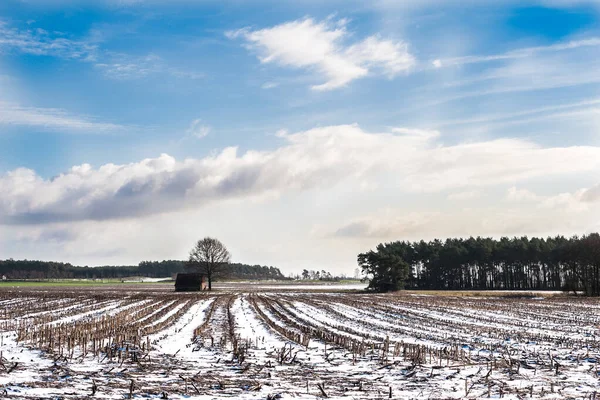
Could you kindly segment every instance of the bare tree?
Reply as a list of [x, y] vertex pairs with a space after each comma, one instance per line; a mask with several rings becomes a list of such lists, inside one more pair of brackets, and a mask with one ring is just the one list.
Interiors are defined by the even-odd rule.
[[188, 270], [204, 274], [208, 280], [208, 289], [212, 291], [212, 282], [213, 278], [220, 276], [224, 274], [230, 261], [231, 256], [229, 252], [222, 242], [214, 238], [206, 237], [203, 239], [199, 240], [190, 252], [188, 263], [185, 265]]

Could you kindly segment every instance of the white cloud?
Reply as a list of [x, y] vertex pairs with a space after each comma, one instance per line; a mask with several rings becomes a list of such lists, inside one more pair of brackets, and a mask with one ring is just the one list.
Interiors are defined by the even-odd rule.
[[600, 200], [600, 184], [597, 185], [591, 188], [585, 190], [581, 195], [581, 200], [585, 202], [595, 202]]
[[9, 51], [42, 56], [48, 56], [74, 60], [90, 63], [103, 72], [106, 77], [113, 79], [140, 79], [152, 74], [163, 74], [170, 75], [176, 78], [191, 79], [200, 79], [204, 77], [203, 73], [170, 66], [158, 55], [151, 53], [144, 55], [134, 55], [107, 51], [101, 48], [99, 41], [87, 40], [78, 40], [66, 37], [55, 32], [51, 33], [41, 28], [22, 30], [10, 27], [7, 23], [0, 20], [0, 53]]
[[580, 189], [574, 192], [565, 192], [553, 195], [539, 195], [527, 189], [518, 189], [514, 187], [509, 188], [507, 198], [511, 202], [535, 204], [537, 208], [551, 209], [561, 208], [572, 213], [577, 213], [589, 211], [600, 198], [597, 194], [599, 185], [589, 188]]
[[342, 87], [354, 80], [372, 74], [381, 74], [392, 78], [411, 69], [415, 64], [415, 60], [408, 50], [408, 45], [401, 41], [386, 40], [374, 35], [349, 45], [343, 43], [351, 36], [346, 27], [346, 20], [341, 20], [336, 22], [329, 19], [318, 23], [309, 17], [304, 19], [285, 23], [269, 28], [258, 30], [244, 29], [226, 33], [229, 38], [244, 38], [248, 43], [248, 47], [257, 51], [262, 63], [275, 63], [283, 66], [313, 70], [326, 79], [324, 83], [311, 86], [315, 90], [329, 90]]
[[106, 76], [113, 79], [122, 80], [143, 78], [154, 73], [160, 72], [161, 68], [157, 62], [156, 57], [145, 57], [134, 60], [127, 60], [131, 58], [127, 57], [128, 59], [123, 59], [118, 61], [98, 63], [94, 64], [95, 67], [103, 71]]
[[435, 60], [431, 63], [437, 68], [444, 66], [452, 66], [477, 63], [481, 63], [515, 59], [528, 58], [540, 53], [559, 52], [581, 48], [590, 47], [596, 47], [600, 46], [600, 38], [594, 37], [589, 38], [544, 46], [529, 47], [513, 50], [503, 53], [488, 55], [476, 55], [451, 58], [440, 60]]
[[254, 198], [273, 199], [284, 193], [304, 191], [310, 189], [329, 190], [343, 182], [352, 184], [393, 176], [394, 187], [399, 191], [417, 193], [424, 192], [433, 193], [449, 190], [473, 190], [483, 187], [524, 181], [534, 178], [550, 178], [596, 172], [600, 167], [600, 148], [590, 146], [545, 148], [528, 141], [516, 139], [502, 139], [483, 142], [444, 146], [432, 135], [406, 134], [407, 129], [396, 129], [404, 133], [367, 133], [354, 124], [318, 128], [298, 133], [280, 135], [284, 145], [272, 151], [249, 151], [239, 156], [236, 148], [227, 148], [217, 155], [200, 159], [177, 160], [167, 155], [125, 165], [108, 164], [96, 169], [84, 164], [50, 180], [44, 179], [30, 169], [17, 169], [0, 177], [0, 220], [7, 224], [36, 224], [60, 221], [120, 219], [200, 207], [209, 203], [226, 200], [245, 200]]
[[501, 203], [483, 203], [467, 208], [439, 209], [435, 211], [421, 210], [408, 212], [404, 209], [386, 208], [352, 220], [338, 228], [323, 226], [316, 230], [316, 234], [321, 236], [362, 240], [371, 238], [381, 240], [414, 240], [453, 237], [478, 236], [495, 236], [536, 235], [540, 236], [560, 234], [568, 235], [594, 231], [598, 228], [597, 220], [593, 217], [600, 211], [600, 202], [588, 203], [585, 198], [586, 193], [597, 190], [597, 186], [591, 189], [585, 189], [545, 196], [539, 195], [529, 190], [512, 187], [508, 189], [507, 198], [512, 202], [517, 202], [518, 206], [507, 206]]
[[[597, 110], [594, 106], [600, 105], [600, 99], [596, 98], [572, 103], [568, 103], [527, 109], [508, 113], [487, 115], [464, 119], [458, 119], [446, 121], [436, 124], [440, 127], [499, 122], [504, 121], [508, 124], [523, 123], [534, 121], [540, 119], [546, 119], [554, 117], [570, 116], [592, 111]], [[572, 110], [565, 112], [556, 113], [554, 112], [562, 110]]]
[[408, 137], [419, 138], [425, 140], [429, 140], [434, 139], [440, 136], [440, 132], [437, 130], [433, 130], [413, 128], [406, 128], [391, 128], [392, 132], [400, 135], [404, 135]]
[[[430, 92], [432, 99], [430, 103], [421, 104], [417, 107], [434, 107], [439, 108], [440, 104], [478, 97], [501, 98], [516, 94], [543, 90], [547, 91], [588, 85], [600, 83], [600, 76], [597, 72], [600, 67], [600, 53], [589, 51], [589, 48], [578, 48], [569, 52], [541, 53], [529, 58], [510, 59], [500, 63], [492, 68], [483, 68], [482, 72], [476, 73], [470, 70], [464, 70], [456, 71], [458, 77], [466, 77], [443, 83], [442, 88], [448, 95], [440, 95], [440, 85], [436, 84], [422, 90]], [[514, 119], [514, 117], [524, 116], [527, 112], [516, 111], [513, 115], [507, 114], [502, 119]], [[575, 102], [570, 105], [566, 103], [564, 108], [585, 106], [584, 100], [578, 106]], [[532, 108], [533, 113], [544, 112], [543, 107]], [[477, 118], [471, 118], [472, 122], [478, 122], [488, 117], [484, 116]], [[555, 106], [549, 105], [545, 111], [550, 111]], [[598, 99], [593, 99], [588, 103], [592, 104]], [[544, 103], [548, 103], [549, 98], [545, 97]], [[554, 96], [554, 100], [564, 97]], [[562, 106], [557, 106], [554, 110], [559, 110]], [[513, 97], [509, 102], [515, 102]]]
[[70, 114], [64, 110], [60, 109], [50, 108], [23, 107], [17, 104], [4, 102], [0, 101], [0, 125], [16, 125], [33, 126], [57, 130], [75, 131], [91, 133], [99, 133], [117, 131], [125, 129], [125, 127], [121, 125], [96, 121], [87, 117], [74, 115]]
[[267, 82], [261, 85], [262, 90], [263, 89], [271, 89], [279, 86], [280, 85], [276, 82]]
[[281, 130], [277, 130], [274, 135], [277, 137], [281, 138], [285, 138], [289, 133], [286, 129], [279, 129]]
[[348, 223], [335, 231], [332, 236], [344, 238], [363, 238], [367, 237], [376, 238], [388, 238], [393, 237], [397, 238], [414, 237], [420, 235], [423, 230], [438, 222], [442, 214], [439, 212], [413, 212], [407, 213], [392, 209], [385, 209], [376, 216], [374, 215]]
[[203, 73], [169, 66], [160, 56], [152, 53], [142, 56], [135, 56], [121, 53], [105, 52], [101, 54], [101, 62], [94, 63], [94, 66], [103, 72], [105, 76], [112, 79], [121, 80], [141, 79], [153, 74], [163, 74], [170, 75], [176, 78], [190, 79], [194, 80], [206, 77]]
[[526, 189], [519, 189], [513, 186], [514, 187], [509, 188], [507, 194], [507, 200], [513, 202], [534, 202], [541, 201], [542, 197]]
[[477, 199], [481, 197], [482, 196], [482, 192], [478, 190], [469, 190], [467, 191], [463, 191], [449, 194], [447, 197], [448, 200], [455, 201], [461, 201]]
[[198, 138], [202, 138], [206, 136], [210, 133], [211, 129], [210, 126], [202, 124], [202, 120], [200, 119], [196, 119], [191, 122], [191, 123], [189, 127], [186, 131], [187, 135], [192, 136]]
[[582, 196], [586, 189], [582, 189], [573, 193], [565, 192], [567, 193], [562, 193], [552, 196], [541, 197], [541, 202], [539, 205], [540, 208], [553, 209], [560, 207], [572, 213], [578, 213], [587, 212], [590, 208], [590, 203], [582, 201]]
[[16, 51], [29, 54], [38, 55], [45, 55], [90, 61], [95, 60], [98, 48], [95, 44], [62, 37], [53, 37], [43, 30], [38, 29], [18, 30], [10, 27], [4, 22], [0, 20], [0, 51]]
[[593, 203], [600, 200], [600, 184], [599, 184], [590, 188], [583, 188], [571, 193], [570, 192], [562, 193], [556, 195], [546, 196], [539, 195], [529, 190], [512, 187], [508, 189], [507, 198], [509, 201], [520, 202], [535, 202], [545, 207], [551, 207], [559, 204], [576, 203], [580, 203], [583, 207], [587, 203]]
[[332, 237], [340, 239], [351, 239], [364, 241], [414, 240], [431, 240], [437, 238], [479, 236], [494, 236], [492, 237], [530, 235], [541, 236], [562, 234], [564, 235], [579, 234], [597, 229], [597, 223], [589, 217], [592, 212], [575, 212], [567, 207], [556, 206], [551, 209], [531, 207], [507, 208], [492, 206], [448, 211], [416, 211], [408, 213], [401, 209], [389, 209], [356, 219], [338, 228], [322, 228], [317, 232], [324, 237]]
[[590, 53], [584, 49], [567, 53], [541, 54], [530, 58], [510, 59], [500, 65], [485, 69], [479, 74], [472, 74], [467, 78], [445, 83], [444, 87], [448, 88], [459, 87], [467, 87], [489, 82], [501, 81], [503, 86], [510, 86], [506, 91], [517, 91], [512, 87], [525, 86], [528, 91], [537, 88], [556, 88], [598, 81], [598, 74], [589, 70], [597, 67], [600, 60], [595, 53]]

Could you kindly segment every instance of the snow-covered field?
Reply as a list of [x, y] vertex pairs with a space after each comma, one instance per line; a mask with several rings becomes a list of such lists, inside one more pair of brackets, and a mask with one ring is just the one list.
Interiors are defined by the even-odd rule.
[[300, 284], [292, 283], [285, 283], [285, 281], [276, 281], [278, 282], [263, 284], [265, 283], [249, 282], [226, 282], [214, 284], [214, 288], [218, 289], [231, 290], [248, 289], [265, 291], [269, 290], [286, 291], [292, 290], [299, 291], [337, 291], [341, 290], [345, 291], [354, 290], [363, 290], [367, 288], [368, 284], [366, 283], [327, 283]]
[[600, 397], [599, 341], [600, 307], [599, 300], [560, 296], [515, 297], [459, 296], [390, 295], [313, 291], [300, 288], [263, 291], [255, 286], [244, 292], [238, 285], [211, 293], [174, 293], [164, 287], [93, 290], [82, 288], [0, 290], [0, 397], [73, 399], [91, 396], [98, 398], [216, 399], [302, 399], [505, 398], [586, 399]]

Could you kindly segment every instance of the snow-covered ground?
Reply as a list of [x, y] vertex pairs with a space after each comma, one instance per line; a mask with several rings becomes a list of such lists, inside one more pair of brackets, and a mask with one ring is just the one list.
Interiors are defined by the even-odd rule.
[[124, 283], [135, 283], [139, 282], [146, 283], [152, 283], [170, 281], [173, 279], [171, 278], [160, 278], [140, 277], [131, 277], [133, 278], [128, 278], [123, 280]]
[[258, 290], [293, 291], [339, 291], [364, 290], [369, 285], [366, 283], [337, 283], [333, 282], [329, 283], [299, 283], [289, 284], [277, 282], [266, 284], [258, 282], [249, 282], [239, 283], [225, 282], [221, 283], [219, 282], [214, 284], [215, 289], [234, 290], [247, 289]]
[[236, 284], [234, 289], [211, 293], [176, 293], [142, 288], [138, 291], [67, 289], [63, 291], [0, 291], [0, 305], [4, 317], [0, 319], [0, 397], [32, 399], [43, 398], [77, 399], [92, 395], [97, 398], [240, 399], [294, 399], [469, 398], [542, 399], [593, 398], [600, 392], [600, 301], [556, 295], [527, 298], [476, 296], [379, 295], [340, 291], [340, 285], [333, 285], [330, 293], [293, 285], [275, 291], [272, 284], [262, 293], [258, 284], [244, 291]]

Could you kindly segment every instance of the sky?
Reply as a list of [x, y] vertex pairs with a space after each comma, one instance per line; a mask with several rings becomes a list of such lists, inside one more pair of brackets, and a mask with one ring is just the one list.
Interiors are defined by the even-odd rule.
[[55, 260], [81, 265], [131, 265], [144, 260], [185, 259], [196, 241], [206, 236], [216, 237], [228, 247], [235, 262], [278, 266], [286, 275], [309, 268], [353, 275], [357, 255], [382, 242], [470, 236], [516, 236], [581, 235], [600, 230], [600, 1], [594, 0], [376, 0], [370, 1], [188, 0], [3, 0], [0, 4], [0, 258]]

